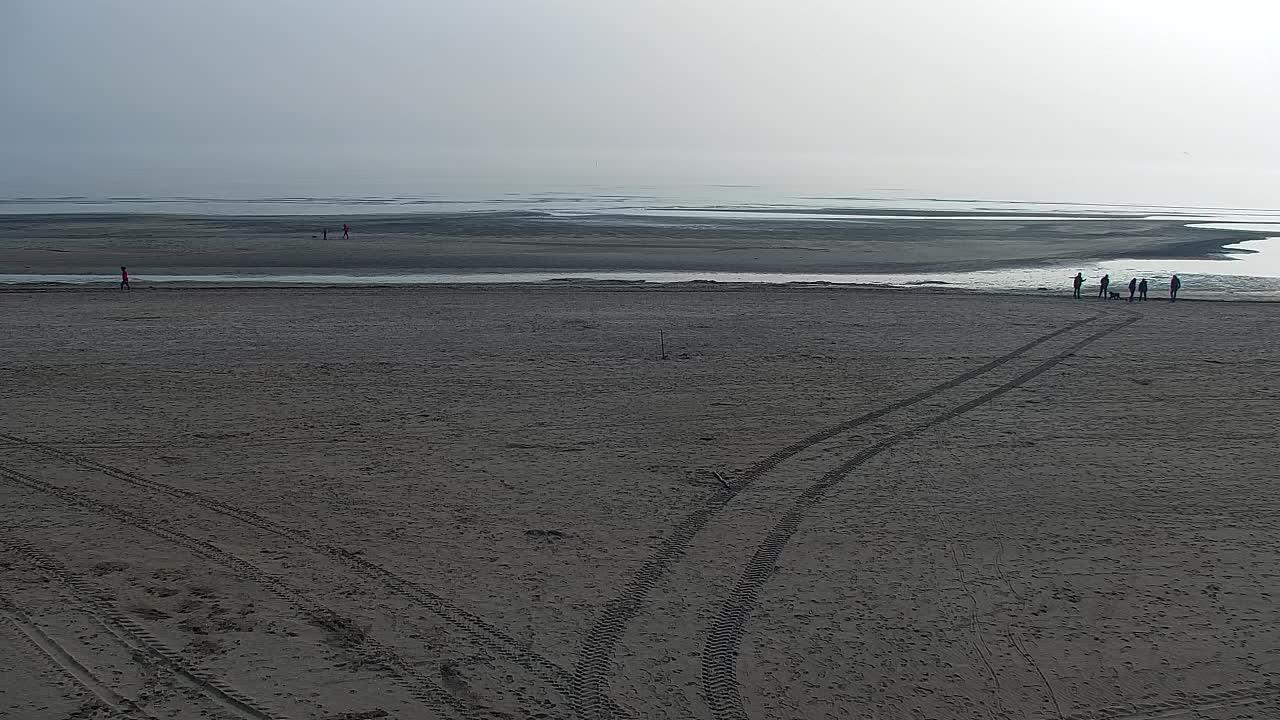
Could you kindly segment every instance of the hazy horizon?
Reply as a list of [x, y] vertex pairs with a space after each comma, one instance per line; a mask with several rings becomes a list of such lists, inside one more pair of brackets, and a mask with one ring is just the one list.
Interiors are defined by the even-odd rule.
[[1271, 136], [1280, 120], [1280, 54], [1268, 36], [1280, 9], [1261, 2], [1007, 2], [859, 4], [834, 2], [656, 2], [630, 6], [572, 0], [553, 2], [229, 2], [196, 6], [161, 1], [46, 3], [17, 0], [0, 7], [0, 196], [309, 193], [335, 195], [743, 184], [797, 193], [899, 192], [926, 196], [1280, 208], [1280, 147]]

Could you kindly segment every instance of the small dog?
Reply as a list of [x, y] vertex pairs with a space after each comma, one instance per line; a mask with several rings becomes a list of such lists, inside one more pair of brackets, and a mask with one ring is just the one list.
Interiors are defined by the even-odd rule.
[[1110, 292], [1109, 290], [1109, 295], [1108, 299], [1121, 299], [1121, 293], [1117, 292]]

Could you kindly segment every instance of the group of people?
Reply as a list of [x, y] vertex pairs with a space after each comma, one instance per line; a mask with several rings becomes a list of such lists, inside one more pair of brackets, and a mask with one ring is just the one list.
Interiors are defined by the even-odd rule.
[[[1132, 278], [1128, 284], [1129, 295], [1128, 302], [1132, 302], [1136, 299], [1143, 301], [1147, 300], [1148, 284], [1147, 279]], [[1119, 298], [1121, 293], [1109, 291], [1110, 281], [1109, 274], [1105, 274], [1100, 280], [1098, 298], [1102, 299]], [[1170, 278], [1169, 289], [1169, 298], [1170, 302], [1176, 301], [1181, 284], [1180, 278], [1175, 274]], [[1084, 283], [1083, 275], [1079, 271], [1073, 279], [1074, 292], [1073, 297], [1078, 300], [1082, 297], [1081, 290]]]
[[[130, 291], [129, 276], [126, 266], [120, 266], [121, 278], [119, 286], [121, 291]], [[349, 239], [349, 235], [350, 229], [349, 224], [345, 223], [342, 226], [343, 239]], [[328, 228], [324, 228], [322, 231], [324, 239], [327, 239]]]

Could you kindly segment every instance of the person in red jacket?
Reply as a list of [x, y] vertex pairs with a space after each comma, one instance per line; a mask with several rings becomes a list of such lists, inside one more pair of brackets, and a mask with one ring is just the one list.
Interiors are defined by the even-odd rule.
[[121, 274], [120, 289], [124, 291], [130, 291], [129, 276], [125, 265], [120, 267]]
[[346, 222], [343, 225], [343, 240], [349, 239], [349, 226]]

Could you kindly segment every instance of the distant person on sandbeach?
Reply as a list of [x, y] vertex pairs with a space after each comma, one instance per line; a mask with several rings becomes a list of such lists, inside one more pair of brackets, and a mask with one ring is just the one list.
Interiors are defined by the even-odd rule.
[[1109, 285], [1109, 273], [1108, 275], [1104, 275], [1100, 281], [1100, 288], [1098, 296], [1099, 298], [1106, 299]]
[[1138, 285], [1139, 297], [1139, 301], [1145, 301], [1147, 298], [1148, 282], [1144, 277]]
[[327, 227], [322, 229], [322, 238], [323, 240], [327, 240]]
[[1081, 290], [1084, 280], [1082, 274], [1078, 272], [1076, 276], [1073, 279], [1073, 286], [1074, 290], [1073, 295], [1074, 299], [1081, 299]]
[[1129, 295], [1128, 302], [1133, 302], [1137, 286], [1137, 279], [1133, 277], [1128, 285]]
[[123, 291], [130, 291], [131, 289], [129, 283], [129, 276], [125, 265], [120, 267], [121, 274], [120, 289]]
[[1170, 302], [1176, 301], [1179, 288], [1180, 290], [1181, 282], [1179, 278], [1176, 274], [1171, 277], [1169, 294]]
[[349, 225], [345, 223], [343, 225], [343, 240], [349, 239]]

